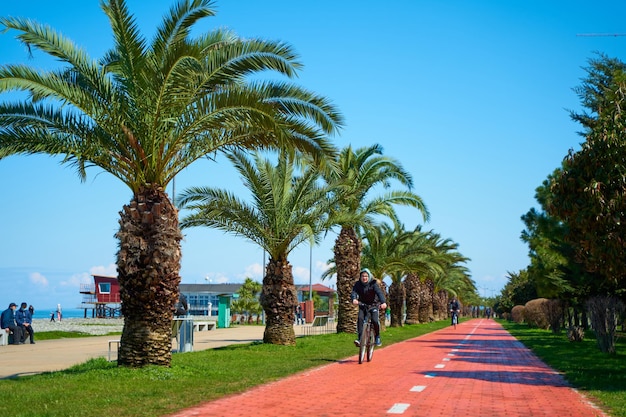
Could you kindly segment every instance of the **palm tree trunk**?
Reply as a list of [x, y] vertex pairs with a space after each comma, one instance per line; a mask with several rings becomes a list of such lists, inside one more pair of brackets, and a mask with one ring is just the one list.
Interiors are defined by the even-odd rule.
[[440, 290], [434, 293], [433, 302], [433, 314], [436, 320], [442, 320], [448, 317], [447, 301], [448, 297], [447, 296], [447, 292], [443, 290]]
[[403, 315], [405, 295], [406, 295], [405, 290], [404, 283], [400, 281], [401, 282], [394, 281], [391, 285], [389, 289], [389, 297], [391, 313], [391, 318], [390, 327], [403, 327]]
[[434, 320], [433, 311], [433, 298], [434, 284], [431, 278], [427, 278], [422, 282], [420, 282], [420, 296], [419, 319], [420, 323], [426, 323], [430, 322]]
[[[381, 279], [375, 278], [379, 286], [385, 297], [385, 299], [389, 304], [390, 297], [388, 292], [386, 283]], [[386, 312], [382, 311], [380, 313], [381, 316], [379, 322], [380, 320], [380, 331], [382, 332], [386, 330], [385, 313]]]
[[294, 312], [297, 305], [297, 295], [292, 273], [292, 268], [285, 256], [278, 259], [270, 258], [267, 266], [260, 297], [260, 301], [266, 315], [266, 325], [263, 342], [271, 344], [294, 346], [296, 343], [295, 333], [293, 325], [294, 321]]
[[344, 226], [337, 238], [334, 248], [335, 263], [337, 274], [338, 309], [337, 328], [337, 333], [355, 333], [358, 314], [358, 310], [351, 302], [350, 295], [355, 282], [359, 279], [361, 250], [362, 244], [353, 227]]
[[406, 324], [419, 324], [419, 313], [420, 295], [419, 288], [420, 284], [419, 277], [415, 274], [409, 273], [404, 281], [406, 296]]
[[161, 187], [153, 187], [147, 186], [139, 191], [131, 202], [120, 213], [120, 228], [116, 236], [119, 240], [119, 249], [117, 256], [118, 279], [120, 286], [121, 310], [125, 320], [119, 351], [118, 365], [141, 367], [147, 365], [171, 366], [171, 331], [174, 307], [178, 299], [180, 279], [179, 275], [181, 254], [180, 243], [182, 236], [179, 226], [177, 210]]

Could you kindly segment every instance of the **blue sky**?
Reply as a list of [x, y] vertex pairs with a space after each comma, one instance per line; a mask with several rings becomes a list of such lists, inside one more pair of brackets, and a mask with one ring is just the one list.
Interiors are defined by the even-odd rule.
[[[579, 85], [588, 61], [596, 50], [620, 59], [626, 50], [626, 36], [578, 36], [582, 34], [625, 33], [626, 3], [600, 0], [590, 7], [588, 1], [491, 1], [437, 0], [357, 1], [217, 0], [217, 15], [198, 26], [198, 32], [226, 26], [242, 36], [284, 40], [296, 48], [305, 67], [295, 82], [330, 98], [345, 116], [346, 126], [334, 140], [338, 147], [382, 144], [386, 155], [397, 158], [414, 177], [414, 191], [422, 197], [431, 213], [431, 221], [422, 226], [458, 243], [481, 295], [495, 295], [506, 283], [507, 271], [517, 272], [528, 265], [527, 248], [520, 240], [521, 216], [535, 205], [534, 191], [559, 164], [570, 148], [579, 149], [579, 127], [569, 119], [568, 110], [581, 109], [573, 88]], [[91, 273], [115, 275], [116, 234], [119, 210], [131, 199], [130, 191], [112, 176], [97, 169], [89, 170], [87, 182], [81, 183], [74, 171], [48, 156], [20, 156], [0, 160], [2, 237], [0, 244], [0, 307], [22, 300], [44, 309], [60, 303], [68, 309], [80, 304], [79, 283], [91, 283]], [[244, 240], [207, 229], [185, 230], [181, 275], [184, 283], [242, 282], [246, 276], [261, 281], [263, 251]], [[35, 0], [0, 4], [0, 15], [29, 17], [58, 29], [98, 59], [111, 44], [110, 29], [97, 1]], [[245, 192], [233, 171], [222, 158], [217, 163], [199, 161], [176, 178], [176, 192], [191, 186], [217, 186]], [[297, 283], [317, 282], [331, 256], [336, 233], [330, 233], [319, 247], [297, 249], [290, 257]], [[150, 37], [173, 2], [169, 0], [126, 1], [144, 34]], [[0, 35], [0, 64], [24, 62], [46, 69], [57, 64], [37, 53], [31, 60], [11, 32]], [[415, 211], [401, 209], [402, 219], [408, 229], [423, 223]]]

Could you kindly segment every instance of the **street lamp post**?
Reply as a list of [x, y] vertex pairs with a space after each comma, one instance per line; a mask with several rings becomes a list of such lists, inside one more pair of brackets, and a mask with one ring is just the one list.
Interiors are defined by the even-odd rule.
[[312, 249], [313, 245], [311, 242], [310, 247], [310, 259], [309, 286], [309, 300], [312, 300]]

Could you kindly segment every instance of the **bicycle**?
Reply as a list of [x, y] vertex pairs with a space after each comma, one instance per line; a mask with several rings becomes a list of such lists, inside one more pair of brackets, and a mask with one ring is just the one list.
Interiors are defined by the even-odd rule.
[[368, 305], [363, 303], [359, 303], [359, 307], [366, 307], [366, 313], [364, 318], [363, 327], [359, 342], [359, 364], [361, 364], [366, 358], [369, 363], [373, 357], [374, 348], [376, 344], [375, 339], [375, 334], [372, 321], [372, 312], [378, 310], [378, 305]]
[[452, 316], [451, 321], [451, 325], [455, 327], [454, 328], [455, 330], [458, 323], [458, 310], [451, 310]]

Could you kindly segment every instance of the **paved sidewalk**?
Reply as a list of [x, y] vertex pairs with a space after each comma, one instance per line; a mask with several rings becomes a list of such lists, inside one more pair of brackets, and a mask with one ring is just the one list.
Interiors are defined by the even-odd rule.
[[372, 362], [359, 365], [356, 356], [252, 389], [244, 393], [211, 402], [176, 413], [172, 417], [320, 416], [376, 416], [399, 415], [407, 416], [520, 417], [552, 416], [567, 417], [607, 416], [579, 393], [569, 387], [561, 376], [542, 362], [493, 320], [475, 319], [460, 324], [455, 330], [451, 327], [413, 339], [376, 350]]
[[[0, 379], [8, 378], [51, 371], [63, 370], [93, 358], [102, 357], [109, 358], [109, 341], [118, 340], [121, 336], [101, 336], [37, 341], [35, 335], [36, 344], [12, 345], [0, 346]], [[194, 332], [194, 344], [193, 349], [197, 351], [234, 344], [252, 342], [262, 340], [265, 326], [235, 326], [229, 328], [198, 332]], [[117, 360], [117, 344], [111, 343], [111, 360]], [[175, 351], [177, 347], [174, 339], [172, 347]]]

